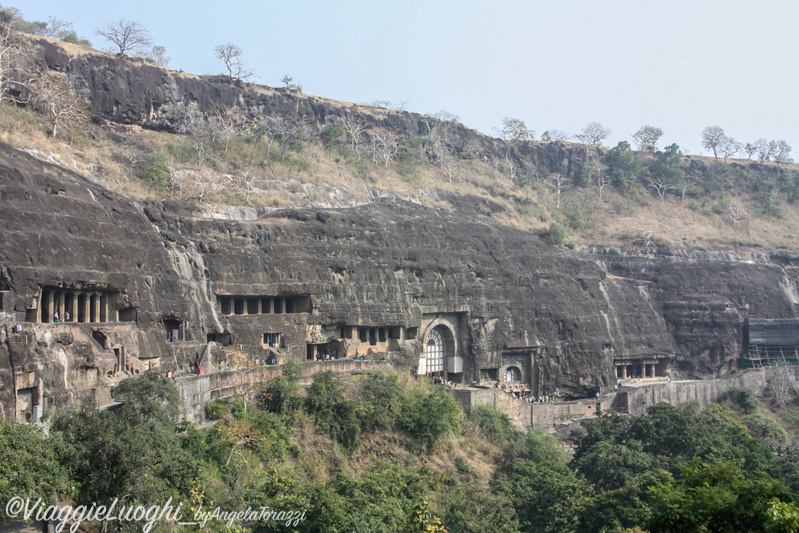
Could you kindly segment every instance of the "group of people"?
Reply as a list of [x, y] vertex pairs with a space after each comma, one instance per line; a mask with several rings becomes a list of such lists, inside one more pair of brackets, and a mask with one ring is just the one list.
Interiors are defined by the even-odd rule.
[[[60, 316], [57, 310], [53, 315], [53, 322], [55, 323], [60, 322]], [[65, 321], [68, 322], [70, 321], [70, 315], [68, 311], [65, 314]]]
[[554, 397], [550, 396], [538, 396], [537, 398], [529, 394], [523, 394], [515, 392], [511, 392], [512, 397], [523, 400], [526, 403], [554, 403]]
[[334, 353], [332, 356], [328, 353], [317, 353], [316, 360], [321, 360], [325, 361], [338, 359]]
[[433, 384], [438, 384], [453, 387], [456, 385], [453, 381], [445, 379], [441, 377], [437, 376], [431, 376]]

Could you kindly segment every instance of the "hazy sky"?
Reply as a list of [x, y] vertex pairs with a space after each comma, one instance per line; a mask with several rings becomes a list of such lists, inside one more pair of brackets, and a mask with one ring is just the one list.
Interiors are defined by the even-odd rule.
[[286, 73], [303, 85], [304, 93], [361, 103], [383, 100], [407, 103], [405, 109], [426, 114], [445, 110], [458, 116], [464, 125], [493, 135], [505, 116], [521, 119], [539, 136], [549, 128], [575, 133], [594, 120], [614, 130], [608, 145], [627, 139], [645, 123], [664, 129], [660, 147], [676, 142], [691, 154], [702, 153], [700, 134], [704, 127], [717, 124], [737, 140], [784, 139], [794, 148], [793, 157], [799, 159], [799, 0], [704, 0], [655, 2], [644, 0], [462, 0], [456, 1], [310, 0], [194, 2], [66, 0], [4, 1], [3, 5], [19, 8], [26, 20], [46, 20], [50, 15], [73, 23], [77, 32], [101, 49], [109, 47], [94, 31], [121, 18], [142, 23], [171, 59], [170, 67], [198, 74], [221, 74], [225, 69], [213, 52], [216, 45], [232, 42], [245, 51], [241, 61], [258, 75], [256, 82], [277, 87]]

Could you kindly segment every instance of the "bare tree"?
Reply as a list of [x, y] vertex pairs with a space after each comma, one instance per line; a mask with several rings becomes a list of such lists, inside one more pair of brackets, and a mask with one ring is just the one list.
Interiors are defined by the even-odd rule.
[[669, 190], [673, 190], [676, 188], [670, 184], [665, 177], [659, 174], [653, 174], [648, 179], [650, 186], [656, 190], [661, 200], [661, 203], [663, 203], [667, 194]]
[[232, 79], [247, 81], [255, 75], [242, 64], [241, 59], [243, 52], [241, 48], [231, 43], [226, 43], [215, 47], [216, 57], [223, 62], [228, 72], [229, 77]]
[[268, 164], [271, 153], [271, 147], [276, 139], [278, 128], [276, 122], [283, 120], [278, 117], [272, 117], [261, 115], [257, 120], [257, 125], [255, 128], [256, 133], [259, 137], [262, 136], [267, 138], [267, 145], [266, 162]]
[[737, 153], [741, 152], [744, 148], [743, 144], [730, 137], [726, 137], [723, 142], [718, 148], [719, 153], [726, 163], [728, 157], [731, 157]]
[[13, 13], [6, 11], [0, 13], [0, 102], [8, 98], [9, 89], [15, 84], [14, 77], [16, 70], [12, 65], [12, 59], [19, 52], [18, 44], [14, 38], [13, 30], [14, 18]]
[[53, 137], [57, 136], [60, 127], [73, 129], [85, 125], [89, 119], [88, 104], [74, 92], [71, 87], [62, 82], [55, 76], [42, 71], [30, 84], [34, 105], [41, 111], [48, 116], [51, 122], [50, 132]]
[[256, 186], [256, 183], [266, 181], [262, 176], [252, 176], [245, 171], [238, 179], [235, 183], [236, 188], [245, 196], [245, 201], [249, 202], [250, 194], [262, 192], [261, 189]]
[[211, 159], [212, 154], [211, 147], [214, 141], [214, 131], [200, 118], [195, 119], [191, 119], [183, 126], [183, 130], [187, 133], [187, 141], [197, 158], [197, 164], [201, 166], [205, 161]]
[[543, 133], [541, 137], [541, 141], [546, 142], [564, 142], [569, 140], [572, 136], [566, 132], [561, 130], [553, 129], [551, 130], [547, 130]]
[[726, 215], [727, 220], [734, 226], [744, 221], [746, 217], [746, 213], [745, 209], [739, 202], [735, 200], [731, 200]]
[[718, 126], [707, 126], [702, 133], [702, 146], [706, 149], [712, 151], [715, 159], [718, 160], [718, 150], [726, 143], [728, 139], [723, 129]]
[[170, 58], [166, 56], [166, 48], [162, 46], [153, 46], [151, 50], [145, 54], [145, 59], [164, 69], [169, 69]]
[[384, 161], [385, 167], [387, 170], [389, 162], [395, 157], [399, 150], [399, 137], [393, 132], [386, 130], [379, 129], [371, 132], [375, 148], [373, 154], [379, 154]]
[[595, 175], [596, 187], [599, 192], [599, 200], [602, 200], [603, 189], [608, 185], [609, 179], [607, 175], [603, 172], [598, 160], [594, 160], [593, 169]]
[[129, 172], [132, 172], [136, 165], [145, 160], [143, 148], [135, 140], [131, 134], [126, 134], [122, 142], [117, 145], [119, 149], [118, 154], [129, 163]]
[[437, 157], [437, 161], [436, 162], [439, 169], [445, 178], [447, 178], [449, 183], [452, 183], [454, 177], [458, 175], [459, 167], [457, 158], [453, 157], [451, 153], [442, 145], [439, 146], [440, 153]]
[[230, 141], [233, 140], [238, 133], [245, 129], [247, 122], [246, 118], [238, 107], [224, 104], [215, 104], [212, 109], [216, 132], [224, 141], [225, 145], [225, 152], [228, 151]]
[[442, 109], [441, 111], [428, 115], [429, 118], [425, 120], [428, 136], [434, 144], [448, 141], [447, 140], [447, 135], [450, 125], [457, 121], [459, 117]]
[[642, 246], [647, 248], [653, 245], [659, 239], [656, 228], [652, 226], [640, 226], [633, 236], [633, 244]]
[[187, 169], [176, 169], [170, 168], [170, 182], [173, 190], [182, 192], [187, 191], [195, 193], [199, 202], [202, 203], [207, 196], [212, 193], [221, 190], [224, 185], [220, 182], [229, 180], [229, 178], [221, 178], [214, 172], [206, 168], [200, 168], [199, 170]]
[[119, 49], [118, 55], [124, 56], [130, 53], [137, 53], [151, 46], [153, 41], [147, 30], [137, 22], [121, 19], [116, 22], [109, 23], [103, 28], [96, 31], [96, 34], [103, 37]]
[[43, 36], [55, 39], [61, 39], [68, 34], [73, 31], [73, 24], [58, 18], [50, 16], [47, 23], [42, 26], [36, 33]]
[[10, 64], [11, 56], [16, 53], [17, 49], [12, 39], [12, 25], [10, 20], [4, 20], [0, 19], [0, 102], [4, 99], [8, 90], [9, 77], [12, 70]]
[[549, 186], [556, 190], [557, 196], [557, 203], [556, 208], [560, 209], [560, 203], [562, 191], [566, 189], [569, 185], [570, 181], [567, 175], [559, 173], [554, 173], [549, 176], [548, 181]]
[[511, 180], [511, 181], [515, 183], [519, 172], [521, 168], [516, 164], [514, 160], [508, 156], [506, 156], [504, 163], [508, 176]]
[[777, 164], [786, 163], [792, 163], [794, 159], [790, 158], [790, 154], [792, 150], [791, 146], [784, 140], [770, 142], [775, 144], [772, 151], [773, 153], [773, 159]]
[[664, 134], [663, 129], [649, 125], [645, 125], [638, 130], [632, 137], [638, 147], [639, 151], [655, 151], [657, 142]]
[[757, 140], [752, 144], [758, 156], [760, 162], [763, 163], [768, 161], [773, 157], [776, 146], [773, 141], [770, 144], [766, 139], [762, 138]]
[[612, 132], [610, 129], [606, 128], [597, 122], [592, 122], [583, 128], [580, 134], [574, 135], [581, 143], [596, 146], [609, 137]]
[[788, 397], [792, 391], [795, 395], [799, 390], [799, 383], [791, 366], [784, 364], [777, 364], [769, 367], [767, 378], [767, 383], [774, 393], [776, 402], [780, 407], [784, 406]]
[[245, 412], [249, 403], [254, 401], [259, 392], [263, 389], [265, 380], [266, 367], [248, 358], [242, 351], [227, 347], [226, 351], [231, 364], [230, 368], [236, 377], [236, 382], [234, 386], [236, 395], [243, 399]]
[[284, 164], [286, 151], [289, 145], [303, 136], [306, 132], [305, 125], [302, 121], [296, 120], [289, 120], [279, 117], [274, 117], [270, 122], [271, 134], [278, 143], [281, 148], [281, 164]]
[[351, 148], [358, 156], [359, 161], [361, 157], [359, 147], [362, 133], [364, 132], [365, 126], [363, 120], [355, 116], [347, 115], [344, 119], [343, 123], [348, 135], [351, 144]]

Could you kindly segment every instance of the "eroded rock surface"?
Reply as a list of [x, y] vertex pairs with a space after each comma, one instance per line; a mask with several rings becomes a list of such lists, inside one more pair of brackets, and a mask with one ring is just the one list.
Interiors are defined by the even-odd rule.
[[[509, 386], [563, 398], [586, 397], [616, 384], [618, 369], [695, 378], [716, 376], [734, 369], [741, 352], [743, 318], [796, 317], [796, 269], [780, 255], [773, 263], [765, 253], [757, 263], [715, 253], [641, 257], [599, 250], [577, 252], [549, 245], [529, 233], [496, 225], [487, 219], [391, 200], [341, 210], [267, 209], [244, 221], [209, 217], [206, 210], [182, 203], [138, 203], [110, 192], [80, 176], [0, 144], [0, 317], [0, 372], [2, 409], [9, 416], [25, 417], [35, 407], [48, 408], [88, 397], [107, 402], [107, 389], [118, 378], [154, 367], [181, 375], [194, 374], [199, 359], [205, 372], [225, 371], [230, 363], [220, 345], [237, 346], [258, 364], [278, 363], [287, 359], [377, 358], [422, 374], [440, 356], [440, 372], [453, 381], [493, 386], [510, 376]], [[440, 333], [439, 354], [432, 335]]]

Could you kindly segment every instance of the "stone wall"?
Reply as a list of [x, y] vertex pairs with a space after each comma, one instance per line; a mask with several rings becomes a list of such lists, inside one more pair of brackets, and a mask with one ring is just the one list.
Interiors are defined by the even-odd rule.
[[675, 406], [681, 406], [692, 401], [698, 402], [701, 407], [705, 407], [709, 404], [717, 400], [726, 389], [732, 387], [745, 387], [751, 389], [755, 396], [763, 396], [766, 386], [766, 368], [739, 371], [732, 375], [713, 380], [677, 381], [646, 384], [638, 386], [622, 387], [616, 395], [612, 403], [612, 408], [627, 412], [633, 415], [643, 415], [649, 407], [661, 402], [665, 402]]
[[509, 416], [519, 428], [525, 429], [532, 426], [548, 430], [554, 430], [578, 420], [594, 417], [604, 411], [613, 410], [622, 411], [637, 416], [644, 415], [650, 406], [663, 402], [679, 407], [696, 400], [702, 408], [717, 400], [724, 391], [731, 387], [745, 387], [751, 389], [755, 396], [763, 396], [766, 385], [766, 369], [750, 369], [723, 378], [711, 380], [644, 382], [624, 386], [617, 392], [605, 395], [600, 400], [588, 399], [565, 402], [527, 404], [499, 388], [477, 388], [455, 389], [452, 394], [467, 412], [475, 405], [490, 405]]
[[484, 389], [472, 388], [456, 389], [452, 390], [455, 398], [467, 412], [475, 405], [490, 405], [496, 409], [508, 415], [520, 429], [526, 429], [532, 426], [547, 429], [553, 428], [563, 423], [582, 418], [595, 416], [600, 409], [599, 401], [589, 399], [566, 402], [542, 403], [535, 403], [529, 404], [517, 398], [499, 388], [490, 388]]
[[[230, 370], [205, 374], [184, 376], [175, 379], [174, 383], [178, 389], [181, 398], [182, 412], [185, 419], [194, 423], [201, 423], [206, 420], [205, 407], [211, 400], [233, 397], [236, 393], [236, 388], [254, 377], [261, 383], [280, 376], [283, 368], [279, 365], [258, 367], [250, 372], [238, 372]], [[303, 370], [302, 383], [310, 383], [314, 374], [318, 372], [330, 370], [340, 374], [355, 374], [387, 369], [389, 365], [384, 361], [342, 359], [330, 361], [310, 362], [306, 363]]]

